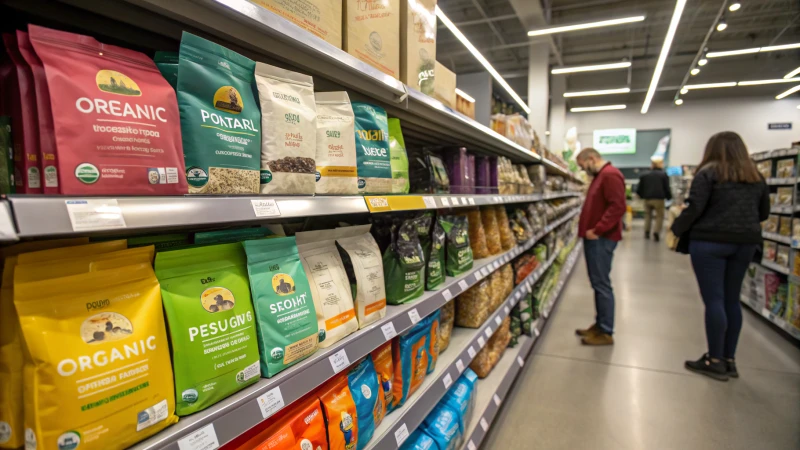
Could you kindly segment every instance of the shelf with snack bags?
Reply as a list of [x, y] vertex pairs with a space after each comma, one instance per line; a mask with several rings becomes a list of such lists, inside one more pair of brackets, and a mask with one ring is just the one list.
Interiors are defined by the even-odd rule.
[[781, 265], [775, 262], [766, 259], [762, 259], [761, 265], [777, 272], [785, 275], [789, 275], [790, 271], [789, 267]]
[[769, 240], [779, 242], [787, 245], [791, 245], [792, 241], [791, 237], [776, 233], [764, 231], [762, 233], [762, 237]]
[[766, 179], [768, 185], [792, 185], [796, 184], [800, 182], [800, 178], [794, 177], [771, 177]]
[[796, 339], [800, 340], [800, 328], [793, 326], [783, 318], [777, 315], [760, 305], [756, 299], [741, 295], [740, 301], [761, 316], [783, 330]]

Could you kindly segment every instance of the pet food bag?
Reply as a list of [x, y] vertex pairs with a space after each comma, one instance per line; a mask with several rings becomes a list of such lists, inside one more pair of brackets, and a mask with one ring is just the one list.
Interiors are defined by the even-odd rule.
[[180, 49], [178, 87], [177, 91], [189, 194], [254, 194], [260, 191], [261, 115], [254, 87], [255, 62], [224, 47], [183, 31]]
[[455, 450], [459, 449], [462, 442], [462, 432], [459, 419], [459, 413], [445, 402], [439, 402], [423, 421], [422, 428], [436, 443], [439, 449], [448, 450]]
[[361, 194], [383, 194], [392, 193], [392, 171], [389, 144], [389, 138], [388, 121], [386, 112], [383, 108], [370, 104], [353, 101], [352, 106], [355, 117], [355, 137], [357, 160], [358, 190]]
[[449, 389], [442, 401], [458, 413], [459, 426], [463, 434], [464, 433], [471, 418], [475, 403], [475, 398], [474, 391], [478, 376], [470, 368], [466, 368], [463, 373]]
[[155, 270], [160, 282], [173, 351], [177, 404], [176, 414], [183, 416], [202, 410], [257, 381], [260, 374], [259, 348], [247, 274], [247, 262], [242, 244], [234, 243], [161, 252], [156, 255]]
[[409, 193], [409, 163], [405, 144], [399, 119], [389, 117], [388, 121], [390, 152], [392, 176], [392, 193], [397, 194], [405, 194]]
[[411, 434], [403, 443], [400, 447], [400, 450], [439, 450], [439, 448], [434, 440], [420, 427], [415, 430]]
[[439, 350], [439, 338], [440, 316], [440, 311], [438, 310], [423, 319], [425, 329], [428, 335], [428, 351], [429, 355], [427, 369], [428, 374], [432, 373], [438, 360]]
[[385, 406], [377, 375], [371, 358], [368, 354], [364, 359], [349, 371], [347, 376], [349, 388], [356, 407], [358, 427], [358, 450], [363, 449], [372, 438], [376, 428], [383, 419], [385, 412]]
[[328, 449], [327, 434], [324, 416], [319, 398], [311, 397], [296, 403], [281, 411], [266, 422], [266, 428], [242, 439], [238, 438], [223, 448], [234, 450], [311, 450]]
[[37, 263], [17, 265], [14, 288], [15, 303], [29, 353], [25, 373], [35, 395], [25, 394], [26, 442], [36, 442], [37, 448], [82, 448], [93, 449], [126, 448], [176, 422], [173, 377], [159, 286], [150, 263], [133, 258], [130, 265], [66, 276], [58, 276], [63, 269], [71, 270], [71, 260], [62, 260], [62, 266], [52, 268], [53, 278], [42, 280]]
[[393, 395], [392, 410], [401, 407], [405, 402], [421, 385], [425, 377], [430, 358], [430, 322], [422, 320], [413, 327], [392, 341], [394, 376], [392, 383]]
[[324, 194], [353, 195], [358, 194], [357, 159], [356, 152], [354, 116], [353, 109], [346, 91], [339, 92], [317, 92], [315, 96], [317, 117], [316, 156], [316, 194]]
[[485, 278], [455, 298], [455, 325], [468, 328], [478, 328], [483, 324], [490, 314], [491, 296], [490, 291], [491, 287], [490, 278]]
[[261, 108], [261, 164], [260, 181], [262, 194], [302, 194], [313, 195], [315, 191], [316, 113], [312, 77], [265, 64], [257, 61], [255, 71], [255, 78], [258, 89]]
[[461, 216], [439, 216], [438, 219], [447, 236], [446, 251], [447, 256], [446, 265], [446, 273], [450, 276], [457, 276], [472, 268], [473, 264], [473, 253], [470, 246], [469, 233], [469, 227], [467, 217]]
[[324, 230], [322, 231], [302, 232], [296, 233], [297, 244], [302, 264], [310, 284], [318, 325], [319, 346], [325, 349], [358, 329], [358, 323], [351, 292], [350, 286], [341, 257], [335, 243], [336, 230]]
[[455, 314], [455, 309], [456, 301], [450, 301], [440, 308], [440, 317], [438, 341], [438, 352], [440, 353], [448, 347], [454, 324]]
[[431, 215], [431, 219], [432, 225], [430, 229], [429, 239], [423, 242], [423, 247], [426, 264], [425, 281], [427, 290], [434, 290], [444, 282], [446, 275], [445, 276], [446, 255], [445, 251], [446, 239], [446, 233], [437, 219]]
[[344, 374], [339, 374], [328, 382], [320, 389], [319, 398], [323, 406], [327, 427], [329, 450], [347, 450], [358, 449], [359, 432], [358, 415], [355, 402], [348, 384], [348, 377]]
[[351, 286], [355, 286], [351, 289], [360, 329], [386, 316], [386, 295], [383, 266], [380, 250], [375, 240], [369, 232], [371, 225], [363, 225], [359, 226], [336, 228], [336, 241], [340, 248], [340, 252]]
[[175, 92], [162, 76], [152, 60], [142, 53], [101, 43], [90, 37], [29, 25], [31, 43], [44, 66], [50, 95], [51, 110], [54, 122], [59, 189], [62, 194], [73, 195], [174, 195], [187, 193], [180, 128], [180, 118]]
[[417, 223], [413, 218], [404, 221], [398, 226], [392, 224], [392, 243], [384, 250], [383, 258], [384, 278], [386, 282], [386, 296], [388, 304], [402, 304], [419, 297], [424, 292], [425, 263], [423, 250], [418, 236]]
[[390, 410], [393, 402], [393, 391], [392, 384], [394, 377], [394, 370], [392, 352], [392, 340], [383, 344], [375, 350], [371, 351], [371, 355], [378, 379], [381, 386], [381, 391], [384, 396], [383, 403], [385, 416], [386, 410]]
[[250, 287], [256, 317], [257, 333], [262, 375], [268, 378], [308, 357], [316, 351], [318, 344], [318, 325], [310, 286], [301, 263], [294, 236], [281, 238], [245, 241], [243, 244], [247, 258], [247, 270], [249, 275]]

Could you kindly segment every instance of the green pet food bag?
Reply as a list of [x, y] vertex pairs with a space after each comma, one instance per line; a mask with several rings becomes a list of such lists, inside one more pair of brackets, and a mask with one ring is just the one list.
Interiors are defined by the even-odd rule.
[[392, 177], [392, 193], [397, 194], [409, 194], [409, 163], [399, 118], [388, 118], [390, 154]]
[[318, 328], [316, 313], [309, 283], [300, 260], [294, 236], [273, 239], [244, 241], [243, 245], [247, 256], [247, 267], [256, 317], [258, 342], [261, 358], [261, 373], [268, 378], [297, 363], [315, 352], [318, 345]]
[[176, 393], [176, 414], [181, 417], [204, 409], [257, 381], [260, 374], [260, 367], [254, 314], [250, 294], [244, 248], [240, 243], [235, 243], [161, 252], [156, 255], [155, 271], [160, 283], [171, 343]]
[[383, 194], [392, 193], [392, 168], [390, 151], [388, 121], [386, 111], [380, 107], [365, 103], [353, 102], [352, 106], [355, 118], [355, 137], [357, 160], [358, 189], [360, 194]]
[[417, 220], [409, 219], [402, 222], [399, 226], [393, 224], [391, 245], [386, 249], [383, 255], [384, 278], [386, 282], [386, 298], [388, 304], [402, 304], [419, 297], [424, 292], [425, 264], [424, 256], [417, 229]]
[[254, 194], [260, 192], [261, 118], [258, 100], [254, 94], [254, 78], [255, 62], [226, 48], [183, 31], [180, 49], [177, 91], [187, 178], [190, 194]]
[[434, 290], [445, 281], [445, 247], [446, 237], [443, 229], [434, 216], [432, 212], [428, 212], [418, 219], [418, 234], [423, 248], [424, 258], [426, 262], [425, 285], [425, 290]]
[[452, 216], [448, 215], [439, 217], [439, 222], [446, 234], [446, 273], [450, 276], [456, 276], [472, 268], [473, 264], [473, 257], [472, 250], [470, 246], [468, 228], [468, 221], [466, 216]]

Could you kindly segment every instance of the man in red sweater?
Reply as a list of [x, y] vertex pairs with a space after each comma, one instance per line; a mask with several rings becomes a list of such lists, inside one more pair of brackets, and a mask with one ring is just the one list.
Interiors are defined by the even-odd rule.
[[595, 292], [596, 322], [587, 329], [579, 329], [575, 332], [582, 337], [582, 343], [586, 345], [613, 345], [614, 305], [615, 301], [610, 276], [613, 254], [617, 244], [622, 238], [622, 218], [626, 210], [625, 184], [623, 174], [608, 162], [604, 160], [598, 151], [592, 148], [586, 148], [577, 155], [577, 163], [581, 168], [594, 177], [588, 189], [579, 222], [579, 237], [584, 238], [584, 250], [588, 273], [592, 287]]

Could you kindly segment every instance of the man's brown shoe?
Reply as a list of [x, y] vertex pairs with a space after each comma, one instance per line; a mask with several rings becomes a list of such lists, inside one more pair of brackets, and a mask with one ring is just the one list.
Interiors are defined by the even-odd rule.
[[585, 329], [576, 329], [576, 335], [583, 337], [589, 336], [598, 332], [599, 328], [596, 324], [592, 324], [589, 328]]
[[612, 336], [608, 334], [602, 332], [598, 332], [589, 335], [581, 339], [582, 344], [587, 345], [599, 346], [600, 345], [613, 345], [614, 341]]

